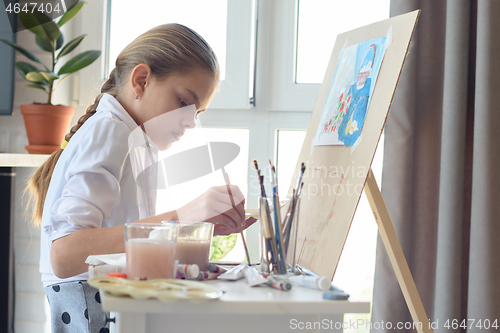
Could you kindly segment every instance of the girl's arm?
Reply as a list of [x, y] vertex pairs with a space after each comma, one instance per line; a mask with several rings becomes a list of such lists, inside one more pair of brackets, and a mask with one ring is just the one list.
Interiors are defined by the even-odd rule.
[[[244, 205], [245, 201], [244, 197], [236, 184], [213, 187], [196, 199], [175, 211], [168, 212], [137, 221], [134, 223], [160, 223], [164, 221], [204, 221], [214, 223], [214, 235], [224, 235], [239, 232], [253, 224], [256, 220], [252, 218], [245, 221]], [[84, 228], [53, 241], [50, 254], [52, 267], [55, 275], [60, 278], [66, 278], [86, 272], [89, 266], [84, 262], [89, 255], [111, 254], [125, 252], [124, 227], [121, 225], [107, 228]], [[228, 194], [228, 186], [232, 195]]]

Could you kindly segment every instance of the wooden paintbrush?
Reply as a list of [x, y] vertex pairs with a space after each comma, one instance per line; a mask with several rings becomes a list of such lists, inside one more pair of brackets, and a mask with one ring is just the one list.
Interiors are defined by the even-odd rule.
[[[227, 171], [226, 173], [223, 166], [221, 169], [223, 173], [224, 179], [228, 189], [228, 191], [233, 208], [237, 207], [236, 206], [233, 199], [231, 190], [229, 185], [230, 185], [229, 177], [227, 173]], [[243, 230], [240, 230], [240, 234], [242, 238], [243, 243], [248, 264], [250, 267], [251, 265], [249, 253], [245, 239], [243, 232]]]

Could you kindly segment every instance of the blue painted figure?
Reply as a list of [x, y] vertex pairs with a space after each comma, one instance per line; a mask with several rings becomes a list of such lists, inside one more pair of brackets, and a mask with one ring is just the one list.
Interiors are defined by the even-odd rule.
[[353, 145], [359, 137], [365, 121], [367, 108], [370, 95], [371, 85], [371, 78], [369, 78], [370, 73], [375, 60], [376, 48], [375, 44], [371, 44], [368, 48], [361, 63], [356, 82], [350, 87], [349, 93], [352, 97], [351, 102], [347, 111], [343, 118], [338, 131], [338, 138], [346, 145]]

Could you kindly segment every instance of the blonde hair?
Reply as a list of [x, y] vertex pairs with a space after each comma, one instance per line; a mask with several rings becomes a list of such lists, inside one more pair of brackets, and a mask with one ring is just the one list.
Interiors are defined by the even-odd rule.
[[[151, 69], [152, 75], [157, 78], [162, 79], [173, 73], [187, 74], [197, 69], [204, 69], [213, 75], [215, 80], [219, 81], [220, 71], [217, 59], [213, 51], [206, 41], [194, 31], [180, 24], [166, 24], [151, 29], [135, 39], [119, 54], [116, 60], [115, 67], [111, 72], [108, 79], [101, 88], [101, 92], [95, 99], [94, 103], [88, 106], [84, 114], [65, 136], [65, 140], [69, 142], [74, 133], [96, 112], [97, 105], [105, 92], [114, 96], [118, 95], [125, 84], [132, 70], [139, 64], [147, 64]], [[63, 150], [60, 148], [52, 154], [42, 166], [38, 168], [29, 180], [27, 186], [27, 191], [30, 195], [30, 202], [33, 202], [33, 210], [31, 216], [33, 223], [37, 226], [41, 225], [42, 214], [46, 196], [54, 168]]]

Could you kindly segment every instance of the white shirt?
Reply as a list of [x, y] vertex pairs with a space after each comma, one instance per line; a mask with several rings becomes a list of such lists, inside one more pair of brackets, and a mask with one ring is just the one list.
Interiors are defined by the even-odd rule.
[[88, 119], [72, 137], [56, 164], [45, 200], [42, 219], [40, 266], [41, 277], [44, 286], [62, 282], [88, 279], [88, 272], [65, 279], [59, 279], [52, 270], [50, 256], [51, 245], [54, 240], [84, 228], [102, 228], [115, 226], [138, 220], [141, 216], [140, 211], [145, 210], [138, 205], [138, 188], [135, 182], [130, 161], [128, 142], [130, 133], [138, 127], [134, 120], [113, 96], [105, 93], [99, 103], [95, 114]]

